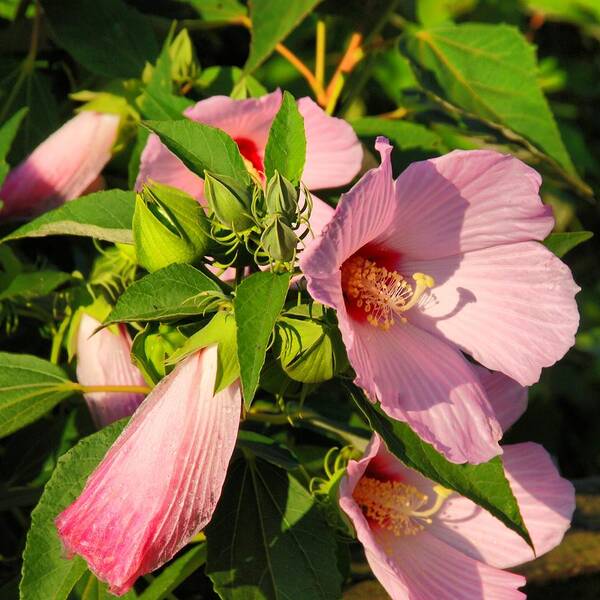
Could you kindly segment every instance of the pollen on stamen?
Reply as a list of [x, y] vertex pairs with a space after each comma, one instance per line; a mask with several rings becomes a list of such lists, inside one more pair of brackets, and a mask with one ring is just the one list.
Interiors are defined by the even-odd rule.
[[419, 511], [427, 502], [428, 496], [422, 493], [413, 486], [397, 481], [382, 481], [368, 477], [362, 477], [353, 492], [353, 498], [361, 508], [365, 517], [397, 536], [414, 535], [425, 529], [421, 519], [415, 519], [414, 514], [420, 515]]

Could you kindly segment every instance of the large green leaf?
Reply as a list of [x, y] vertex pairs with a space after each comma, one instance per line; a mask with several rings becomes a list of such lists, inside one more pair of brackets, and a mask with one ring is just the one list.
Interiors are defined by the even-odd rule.
[[445, 97], [453, 103], [473, 114], [498, 125], [507, 127], [526, 138], [570, 172], [574, 173], [574, 167], [565, 148], [555, 121], [537, 80], [537, 67], [534, 47], [528, 43], [517, 29], [505, 25], [469, 24], [449, 25], [410, 33], [406, 41], [406, 49], [413, 60], [422, 68], [432, 72]]
[[82, 440], [72, 449], [60, 458], [56, 468], [31, 516], [31, 526], [27, 536], [27, 541], [23, 556], [23, 573], [20, 588], [20, 600], [65, 600], [73, 587], [86, 570], [86, 562], [78, 556], [70, 560], [64, 559], [64, 552], [53, 521], [62, 510], [72, 503], [81, 492], [88, 477], [123, 429], [125, 423], [121, 420]]
[[420, 124], [406, 121], [385, 119], [374, 117], [364, 117], [352, 121], [351, 124], [356, 133], [359, 137], [373, 137], [381, 135], [388, 137], [393, 145], [402, 150], [407, 150], [415, 148], [420, 148], [427, 150], [441, 152], [444, 148], [441, 138], [434, 132]]
[[273, 51], [278, 43], [285, 39], [290, 32], [305, 18], [321, 0], [295, 0], [291, 2], [283, 2], [279, 0], [253, 0], [250, 5], [250, 16], [252, 23], [252, 38], [249, 57], [244, 67], [244, 72], [249, 73], [255, 70]]
[[200, 14], [203, 20], [214, 22], [238, 22], [247, 15], [247, 8], [237, 0], [178, 0], [193, 6]]
[[120, 0], [43, 0], [44, 11], [50, 25], [51, 33], [58, 44], [66, 50], [79, 62], [92, 72], [109, 77], [139, 77], [146, 62], [153, 62], [160, 51], [150, 23], [144, 16]]
[[265, 173], [268, 180], [277, 171], [294, 185], [298, 183], [304, 167], [306, 152], [306, 138], [304, 126], [304, 120], [298, 109], [295, 99], [290, 93], [284, 92], [281, 106], [271, 126], [264, 159]]
[[133, 243], [131, 227], [135, 204], [135, 193], [114, 189], [94, 193], [68, 202], [57, 208], [42, 215], [17, 229], [2, 240], [4, 242], [10, 240], [32, 237], [43, 237], [53, 235], [64, 235], [87, 236], [111, 242]]
[[335, 539], [309, 493], [289, 474], [259, 459], [240, 459], [232, 465], [218, 506], [206, 531], [208, 546], [207, 572], [221, 598], [225, 600], [338, 600], [341, 596], [341, 577], [336, 568]]
[[19, 110], [9, 119], [4, 123], [0, 129], [0, 184], [1, 186], [10, 168], [6, 160], [9, 151], [21, 124], [28, 111], [28, 107], [24, 107]]
[[107, 319], [106, 323], [161, 320], [203, 314], [207, 301], [206, 292], [220, 291], [219, 285], [209, 277], [190, 265], [182, 264], [173, 264], [146, 276], [129, 286], [119, 298], [115, 307]]
[[234, 308], [237, 330], [237, 337], [238, 357], [240, 368], [240, 375], [245, 405], [249, 407], [254, 397], [258, 384], [261, 370], [264, 365], [267, 347], [274, 329], [275, 323], [282, 309], [288, 290], [290, 278], [289, 273], [259, 272], [247, 278], [237, 287], [234, 302]]
[[250, 183], [250, 178], [236, 143], [223, 131], [214, 127], [186, 119], [172, 121], [144, 121], [144, 126], [159, 136], [162, 142], [188, 166], [195, 173], [203, 178], [205, 170], [217, 175], [223, 175], [235, 178], [246, 184]]
[[448, 461], [430, 445], [421, 440], [410, 428], [407, 424], [387, 417], [378, 405], [373, 404], [359, 391], [354, 389], [351, 396], [365, 416], [372, 429], [380, 435], [385, 442], [388, 450], [398, 457], [404, 464], [445, 487], [454, 490], [482, 507], [519, 535], [531, 546], [532, 543], [517, 502], [506, 478], [501, 458], [497, 457], [485, 463], [477, 465], [452, 463]]
[[71, 275], [66, 273], [47, 269], [33, 272], [24, 272], [18, 273], [12, 277], [6, 278], [0, 271], [0, 300], [20, 298], [27, 299], [38, 298], [47, 295], [53, 291], [58, 287], [71, 279]]
[[579, 231], [575, 232], [552, 233], [544, 240], [543, 244], [558, 257], [562, 257], [578, 245], [592, 238], [594, 234], [589, 231]]
[[69, 386], [70, 382], [63, 370], [57, 366], [38, 357], [26, 354], [15, 354], [0, 352], [0, 437], [5, 436], [31, 423], [46, 413], [62, 400], [70, 395], [72, 391]]

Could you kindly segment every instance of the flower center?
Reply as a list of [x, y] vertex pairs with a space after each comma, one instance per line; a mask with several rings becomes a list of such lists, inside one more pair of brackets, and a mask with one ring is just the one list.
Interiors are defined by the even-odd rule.
[[251, 139], [241, 137], [234, 139], [245, 162], [248, 169], [253, 176], [257, 176], [260, 181], [264, 176], [264, 166], [256, 144]]
[[401, 314], [415, 306], [425, 291], [434, 285], [433, 277], [420, 273], [413, 273], [414, 286], [409, 283], [402, 275], [360, 255], [356, 254], [344, 262], [341, 268], [341, 276], [342, 288], [348, 300], [365, 315], [367, 321], [372, 325], [387, 331], [395, 322], [395, 316], [399, 316], [401, 322], [406, 322], [406, 318]]
[[431, 507], [425, 510], [421, 510], [427, 503], [429, 498], [413, 486], [399, 481], [383, 481], [366, 476], [361, 478], [353, 493], [353, 498], [361, 508], [365, 517], [397, 536], [414, 535], [424, 529], [424, 525], [431, 523], [431, 516], [439, 511], [447, 497], [452, 491], [437, 485], [433, 488], [436, 495], [436, 499]]

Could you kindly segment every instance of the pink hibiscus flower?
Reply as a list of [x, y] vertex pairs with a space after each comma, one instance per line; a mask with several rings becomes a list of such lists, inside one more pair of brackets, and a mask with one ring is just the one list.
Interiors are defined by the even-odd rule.
[[579, 317], [574, 297], [578, 290], [567, 267], [540, 243], [554, 227], [550, 208], [543, 205], [538, 194], [540, 176], [516, 158], [490, 151], [455, 151], [442, 157], [412, 164], [394, 181], [390, 158], [392, 148], [385, 138], [378, 138], [376, 146], [382, 157], [381, 166], [366, 173], [348, 193], [343, 195], [333, 217], [321, 234], [301, 255], [300, 264], [313, 298], [337, 310], [339, 324], [358, 385], [379, 401], [389, 416], [408, 422], [417, 434], [454, 462], [483, 462], [502, 451], [497, 443], [502, 433], [473, 365], [460, 353], [464, 350], [486, 367], [503, 372], [525, 386], [538, 380], [541, 368], [555, 363], [573, 343]]
[[37, 147], [27, 159], [9, 173], [0, 189], [0, 198], [4, 204], [0, 212], [0, 218], [13, 217], [24, 217], [36, 215], [77, 197], [87, 190], [94, 191], [102, 184], [98, 180], [100, 173], [111, 157], [111, 150], [117, 138], [119, 117], [115, 115], [83, 111], [67, 122]]
[[[462, 496], [439, 487], [416, 472], [404, 466], [389, 452], [379, 437], [375, 434], [360, 461], [351, 461], [340, 485], [340, 506], [352, 521], [373, 573], [394, 600], [455, 600], [459, 598], [498, 600], [526, 598], [518, 589], [526, 583], [522, 576], [500, 570], [532, 560], [535, 556], [531, 548], [514, 532], [506, 527], [488, 512]], [[557, 546], [568, 528], [574, 507], [574, 492], [571, 484], [560, 477], [549, 456], [541, 446], [531, 443], [504, 446], [503, 460], [508, 480], [518, 503], [538, 556]], [[499, 382], [505, 397], [489, 396], [501, 414], [512, 411], [505, 403], [519, 403], [523, 389], [507, 382], [505, 378]], [[504, 377], [496, 373], [493, 378]]]
[[[139, 369], [132, 363], [130, 354], [132, 341], [124, 325], [119, 325], [117, 334], [107, 328], [94, 333], [101, 323], [89, 315], [84, 313], [81, 318], [77, 336], [77, 381], [84, 386], [111, 385], [146, 386], [145, 381]], [[132, 415], [145, 397], [142, 393], [96, 392], [83, 394], [95, 424], [101, 428], [119, 419]]]
[[238, 382], [213, 395], [217, 366], [217, 349], [213, 346], [188, 357], [157, 385], [135, 413], [128, 425], [89, 478], [81, 496], [55, 519], [58, 531], [68, 554], [80, 554], [98, 578], [109, 583], [111, 592], [120, 595], [130, 589], [137, 578], [159, 567], [167, 561], [208, 523], [217, 504], [237, 436], [241, 405], [241, 396]]

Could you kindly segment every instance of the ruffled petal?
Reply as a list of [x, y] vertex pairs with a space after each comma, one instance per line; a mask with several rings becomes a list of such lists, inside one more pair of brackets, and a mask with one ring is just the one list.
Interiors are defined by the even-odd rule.
[[453, 462], [482, 463], [501, 453], [498, 443], [502, 433], [476, 372], [460, 353], [449, 345], [409, 323], [397, 324], [387, 331], [365, 324], [355, 323], [338, 312], [338, 319], [350, 361], [357, 375], [356, 383], [365, 389], [372, 397], [380, 400], [382, 409], [393, 418], [407, 422], [418, 435]]
[[[560, 477], [547, 452], [541, 446], [531, 443], [504, 446], [503, 458], [506, 474], [535, 547], [537, 556], [544, 554], [559, 544], [569, 526], [575, 503], [573, 487], [568, 481]], [[485, 510], [463, 497], [454, 494], [445, 503], [442, 509], [434, 518], [429, 530], [434, 535], [463, 553], [497, 567], [508, 568], [535, 559], [533, 551], [520, 537]]]
[[378, 138], [376, 146], [381, 155], [381, 165], [367, 172], [349, 192], [341, 196], [340, 201], [331, 219], [318, 238], [300, 256], [300, 266], [307, 280], [310, 293], [318, 301], [338, 309], [344, 304], [342, 295], [339, 270], [344, 261], [387, 229], [392, 221], [394, 213], [394, 192], [390, 156], [392, 148], [385, 138]]
[[[124, 326], [120, 327], [117, 335], [107, 328], [94, 333], [101, 323], [92, 317], [84, 313], [81, 318], [77, 336], [77, 381], [84, 386], [112, 385], [146, 386], [145, 381], [139, 369], [132, 364], [130, 353], [132, 344], [130, 336]], [[133, 414], [144, 398], [144, 393], [135, 393], [96, 392], [83, 394], [95, 424], [100, 428], [120, 419]]]
[[188, 169], [180, 159], [176, 156], [162, 143], [157, 135], [151, 133], [141, 155], [140, 160], [139, 172], [135, 184], [135, 189], [140, 190], [144, 184], [151, 180], [180, 189], [200, 201], [204, 198], [203, 194], [204, 180]]
[[306, 149], [306, 160], [302, 177], [303, 182], [310, 190], [317, 189], [338, 187], [348, 184], [359, 172], [362, 162], [363, 152], [362, 147], [352, 127], [345, 120], [328, 116], [312, 99], [306, 97], [298, 100], [298, 108], [303, 117], [307, 144]]
[[476, 371], [485, 390], [488, 400], [492, 407], [498, 421], [505, 432], [520, 418], [527, 408], [528, 396], [528, 388], [522, 386], [515, 381], [501, 373], [497, 372], [492, 372], [482, 367], [476, 366]]
[[100, 173], [111, 157], [111, 150], [117, 136], [119, 121], [119, 116], [88, 111], [83, 111], [67, 122], [37, 147], [26, 160], [10, 172], [0, 190], [0, 197], [4, 203], [1, 213], [2, 217], [19, 217], [39, 214], [64, 202], [75, 198], [85, 191], [98, 177]]
[[237, 382], [213, 397], [213, 389], [217, 367], [217, 352], [214, 346], [189, 357], [177, 366], [173, 372], [159, 383], [134, 415], [130, 423], [89, 478], [81, 496], [56, 519], [58, 531], [68, 553], [82, 555], [98, 578], [108, 582], [113, 593], [122, 594], [130, 588], [138, 577], [159, 567], [167, 561], [209, 522], [219, 498], [238, 430], [241, 401], [239, 386]]
[[514, 157], [487, 150], [463, 151], [457, 150], [438, 158], [414, 163], [407, 168], [396, 181], [398, 201], [394, 228], [381, 243], [409, 258], [432, 259], [515, 242], [544, 239], [554, 225], [551, 208], [543, 205], [538, 193], [541, 179], [538, 173]]
[[575, 295], [579, 290], [568, 267], [538, 242], [521, 242], [470, 252], [463, 255], [428, 261], [404, 261], [400, 268], [403, 273], [423, 272], [434, 277], [436, 284], [425, 301], [407, 315], [411, 322], [456, 344], [489, 369], [500, 371], [524, 385], [531, 385], [539, 379], [541, 368], [550, 366], [560, 359], [573, 344], [579, 321]]

